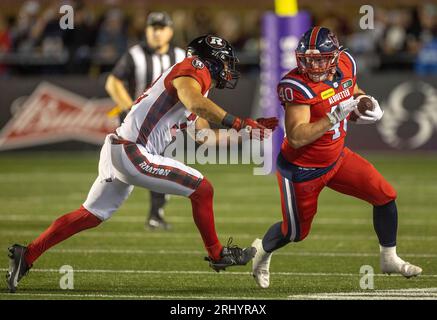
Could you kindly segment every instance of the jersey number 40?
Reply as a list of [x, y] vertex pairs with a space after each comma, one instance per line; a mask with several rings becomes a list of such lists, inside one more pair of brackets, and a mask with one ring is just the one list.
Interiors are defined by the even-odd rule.
[[293, 101], [293, 93], [292, 89], [288, 87], [283, 87], [283, 86], [279, 88], [279, 96], [281, 100], [281, 101], [285, 102], [289, 102]]

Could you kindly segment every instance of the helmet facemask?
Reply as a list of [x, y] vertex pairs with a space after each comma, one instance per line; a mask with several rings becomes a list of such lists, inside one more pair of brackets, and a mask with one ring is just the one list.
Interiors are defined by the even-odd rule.
[[240, 74], [236, 69], [236, 64], [240, 61], [235, 56], [228, 54], [226, 50], [222, 50], [214, 53], [215, 60], [211, 59], [206, 59], [206, 65], [207, 65], [212, 77], [216, 82], [215, 88], [222, 89], [226, 88], [229, 89], [233, 89], [236, 87]]
[[296, 59], [298, 67], [300, 73], [305, 74], [308, 78], [314, 82], [319, 82], [327, 80], [331, 74], [335, 74], [337, 65], [338, 64], [339, 50], [327, 53], [321, 53], [316, 49], [308, 50], [304, 53], [300, 53], [296, 52]]
[[332, 76], [336, 73], [340, 52], [342, 49], [335, 34], [325, 27], [315, 26], [306, 31], [299, 41], [296, 51], [296, 59], [299, 72], [314, 82], [318, 82], [327, 80], [331, 80]]

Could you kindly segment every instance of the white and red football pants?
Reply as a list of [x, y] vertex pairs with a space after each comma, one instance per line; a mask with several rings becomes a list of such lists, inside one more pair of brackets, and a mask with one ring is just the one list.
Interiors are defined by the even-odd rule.
[[[114, 140], [111, 145], [111, 149], [110, 160], [113, 166], [115, 179], [110, 182], [105, 181], [101, 176], [97, 177], [89, 192], [88, 196], [83, 205], [85, 208], [102, 220], [106, 220], [110, 218], [130, 194], [135, 186], [143, 187], [152, 191], [162, 193], [189, 197], [197, 188], [203, 179], [203, 175], [198, 171], [176, 160], [158, 155], [149, 154], [142, 145], [120, 140]], [[99, 167], [104, 162], [100, 159]]]
[[102, 152], [99, 164], [99, 173], [103, 164], [109, 163], [114, 176], [112, 180], [105, 179], [100, 174], [93, 184], [86, 200], [79, 209], [64, 215], [56, 220], [37, 238], [29, 246], [26, 255], [27, 264], [32, 264], [41, 254], [56, 244], [83, 230], [95, 227], [112, 216], [128, 197], [136, 185], [157, 192], [185, 196], [190, 198], [192, 206], [193, 219], [200, 233], [209, 256], [214, 260], [219, 260], [222, 246], [218, 239], [215, 228], [213, 209], [213, 188], [209, 181], [198, 171], [173, 159], [148, 153], [143, 146], [134, 143], [121, 140], [115, 140], [111, 143], [107, 138], [102, 149], [109, 152]]

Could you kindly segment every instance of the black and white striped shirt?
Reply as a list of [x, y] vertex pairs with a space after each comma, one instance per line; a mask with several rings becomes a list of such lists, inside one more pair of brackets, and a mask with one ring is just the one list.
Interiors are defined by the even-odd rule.
[[162, 55], [156, 53], [144, 43], [140, 43], [130, 48], [120, 59], [115, 66], [112, 72], [113, 75], [124, 82], [132, 99], [134, 100], [143, 93], [144, 90], [164, 72], [173, 65], [181, 61], [185, 58], [185, 51], [182, 49], [171, 45], [167, 53]]

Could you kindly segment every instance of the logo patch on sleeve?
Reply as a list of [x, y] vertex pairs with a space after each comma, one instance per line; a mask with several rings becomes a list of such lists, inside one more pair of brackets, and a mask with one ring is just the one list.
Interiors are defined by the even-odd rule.
[[204, 68], [204, 64], [201, 60], [197, 59], [194, 59], [192, 62], [193, 67], [197, 68], [198, 69], [202, 69]]

